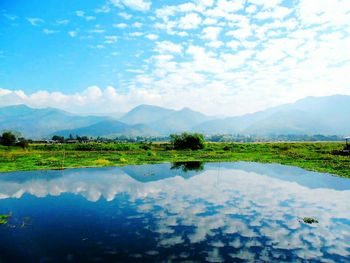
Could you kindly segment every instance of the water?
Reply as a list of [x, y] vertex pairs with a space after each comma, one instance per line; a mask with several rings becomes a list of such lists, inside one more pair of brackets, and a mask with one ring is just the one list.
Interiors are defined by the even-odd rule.
[[[117, 168], [75, 169], [56, 171], [0, 173], [0, 213], [14, 213], [8, 224], [0, 226], [0, 262], [158, 262], [163, 261], [254, 262], [303, 262], [307, 261], [350, 262], [350, 180], [323, 174], [310, 172], [294, 167], [280, 165], [238, 162], [207, 164], [194, 163], [129, 166]], [[314, 217], [320, 222], [312, 225], [303, 222], [302, 217]]]

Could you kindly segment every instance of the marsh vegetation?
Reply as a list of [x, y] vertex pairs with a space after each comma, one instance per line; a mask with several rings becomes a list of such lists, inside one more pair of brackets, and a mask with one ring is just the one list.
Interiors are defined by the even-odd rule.
[[199, 162], [249, 161], [267, 163], [277, 163], [297, 166], [312, 171], [324, 172], [333, 174], [344, 177], [350, 177], [350, 161], [349, 156], [332, 155], [332, 151], [342, 149], [345, 144], [334, 142], [296, 143], [214, 143], [204, 142], [204, 149], [193, 150], [189, 149], [175, 150], [172, 143], [94, 143], [58, 144], [30, 144], [27, 148], [23, 148], [14, 146], [10, 147], [0, 146], [0, 172], [27, 170], [58, 169], [80, 167], [119, 166], [121, 165], [153, 163], [198, 161]]

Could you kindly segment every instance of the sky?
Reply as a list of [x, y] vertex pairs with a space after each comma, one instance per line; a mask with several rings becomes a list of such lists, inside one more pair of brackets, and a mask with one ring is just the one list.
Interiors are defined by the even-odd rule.
[[298, 100], [307, 96], [323, 96], [337, 94], [350, 94], [350, 0], [173, 0], [97, 0], [93, 1], [79, 0], [0, 0], [0, 106], [23, 104], [33, 107], [54, 107], [77, 113], [96, 113], [125, 112], [140, 104], [151, 104], [176, 109], [187, 107], [211, 115], [239, 115]]

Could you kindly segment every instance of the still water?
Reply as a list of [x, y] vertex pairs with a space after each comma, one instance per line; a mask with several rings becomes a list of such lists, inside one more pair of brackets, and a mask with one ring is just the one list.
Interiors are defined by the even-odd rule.
[[[7, 225], [0, 225], [0, 262], [169, 262], [173, 261], [220, 262], [350, 262], [350, 180], [324, 174], [309, 172], [296, 167], [268, 164], [239, 162], [210, 164], [190, 163], [130, 166], [115, 168], [71, 169], [61, 171], [20, 172], [0, 174], [0, 214], [13, 213]], [[303, 223], [303, 217], [315, 217], [319, 222], [315, 224]]]

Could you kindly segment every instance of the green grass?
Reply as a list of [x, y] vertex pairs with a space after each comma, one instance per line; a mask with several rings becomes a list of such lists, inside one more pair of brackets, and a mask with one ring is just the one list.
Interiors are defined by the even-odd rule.
[[316, 143], [206, 143], [205, 148], [201, 150], [194, 151], [190, 150], [173, 150], [170, 144], [152, 143], [154, 144], [138, 143], [100, 143], [78, 144], [48, 145], [31, 144], [28, 149], [23, 149], [15, 147], [0, 147], [0, 172], [65, 168], [82, 167], [116, 166], [132, 164], [196, 161], [211, 162], [238, 161], [247, 161], [269, 163], [277, 163], [297, 166], [311, 171], [324, 172], [350, 178], [350, 156], [331, 155], [331, 151], [342, 149], [343, 143], [325, 142], [318, 142]]

